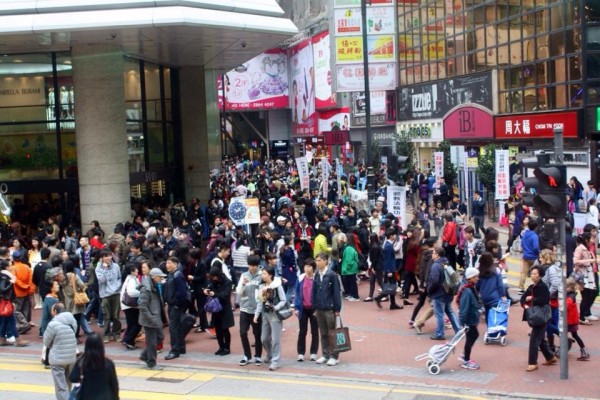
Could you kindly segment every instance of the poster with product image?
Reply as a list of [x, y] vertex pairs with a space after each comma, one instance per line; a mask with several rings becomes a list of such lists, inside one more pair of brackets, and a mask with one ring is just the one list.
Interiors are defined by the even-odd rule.
[[328, 31], [325, 31], [312, 38], [315, 78], [315, 105], [316, 109], [326, 109], [337, 107], [335, 92], [332, 91], [332, 75], [330, 61], [330, 36]]
[[307, 39], [290, 49], [290, 60], [291, 98], [292, 118], [293, 134], [296, 136], [311, 136], [317, 134], [318, 127], [317, 116], [315, 110], [315, 72], [313, 62], [312, 39]]

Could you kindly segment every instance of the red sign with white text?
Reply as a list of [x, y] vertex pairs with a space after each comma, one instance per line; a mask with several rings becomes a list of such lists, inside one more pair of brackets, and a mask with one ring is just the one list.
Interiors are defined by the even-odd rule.
[[493, 139], [493, 116], [481, 107], [465, 106], [456, 108], [444, 117], [443, 121], [444, 139], [472, 140], [475, 139]]
[[554, 135], [553, 129], [559, 127], [563, 128], [563, 138], [577, 138], [579, 129], [578, 122], [578, 111], [570, 112], [541, 113], [531, 114], [525, 114], [495, 117], [495, 135], [496, 139], [507, 139], [511, 140], [528, 139], [534, 138], [539, 139], [552, 139]]

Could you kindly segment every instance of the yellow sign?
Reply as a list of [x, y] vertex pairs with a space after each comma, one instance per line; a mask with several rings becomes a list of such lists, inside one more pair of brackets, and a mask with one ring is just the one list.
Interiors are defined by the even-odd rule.
[[436, 35], [423, 35], [423, 41], [426, 42], [423, 46], [423, 57], [425, 61], [430, 60], [437, 60], [444, 59], [446, 55], [446, 46], [444, 38], [436, 41]]
[[337, 37], [336, 40], [336, 62], [361, 62], [363, 59], [363, 42], [362, 37]]
[[260, 223], [260, 213], [259, 198], [244, 198], [244, 202], [246, 206], [246, 211], [245, 224], [256, 224]]
[[470, 168], [477, 168], [478, 166], [478, 158], [476, 157], [468, 157], [467, 160], [467, 166]]
[[516, 157], [516, 156], [518, 153], [518, 146], [510, 146], [508, 147], [509, 153], [509, 157], [511, 158]]

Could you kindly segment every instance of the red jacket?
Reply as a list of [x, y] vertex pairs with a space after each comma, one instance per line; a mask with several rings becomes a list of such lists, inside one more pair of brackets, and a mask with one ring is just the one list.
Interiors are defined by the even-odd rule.
[[579, 324], [579, 312], [575, 298], [575, 293], [573, 292], [567, 294], [567, 321], [568, 325], [575, 325]]
[[456, 246], [458, 242], [457, 240], [456, 233], [456, 223], [452, 221], [450, 221], [445, 224], [442, 237], [442, 241], [447, 243], [452, 246]]

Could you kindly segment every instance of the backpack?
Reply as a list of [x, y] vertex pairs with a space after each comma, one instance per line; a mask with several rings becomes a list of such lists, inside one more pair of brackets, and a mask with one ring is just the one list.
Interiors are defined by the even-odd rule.
[[458, 272], [449, 265], [444, 265], [443, 270], [444, 276], [444, 280], [442, 285], [446, 294], [456, 295], [461, 285], [461, 278]]

